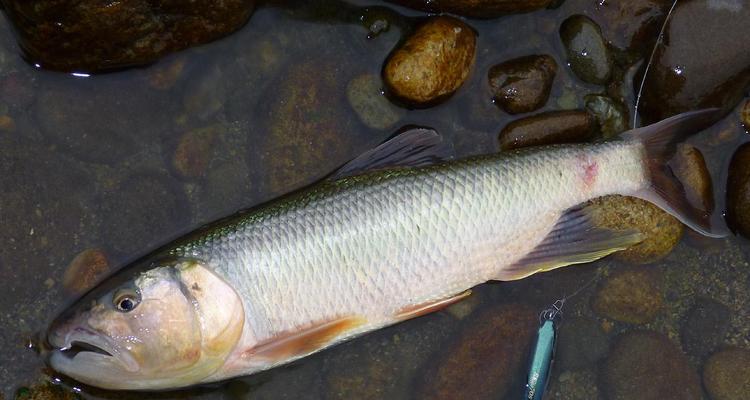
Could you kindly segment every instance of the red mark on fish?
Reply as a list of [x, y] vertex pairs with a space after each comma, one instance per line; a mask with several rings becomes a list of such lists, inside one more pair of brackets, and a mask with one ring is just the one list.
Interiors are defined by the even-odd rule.
[[599, 167], [597, 161], [586, 155], [581, 154], [578, 158], [581, 168], [581, 174], [584, 185], [586, 189], [590, 189], [596, 182], [599, 172]]

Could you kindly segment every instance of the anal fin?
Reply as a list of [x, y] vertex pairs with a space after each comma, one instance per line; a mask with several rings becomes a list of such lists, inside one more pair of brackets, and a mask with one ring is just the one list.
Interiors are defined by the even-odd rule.
[[416, 305], [405, 308], [401, 310], [397, 313], [396, 318], [398, 321], [402, 321], [414, 318], [440, 310], [458, 302], [468, 297], [472, 293], [471, 289], [456, 295], [448, 298]]
[[270, 360], [283, 361], [301, 357], [310, 354], [323, 348], [330, 343], [336, 338], [365, 324], [366, 319], [358, 317], [347, 317], [321, 323], [316, 323], [309, 327], [299, 331], [286, 333], [256, 346], [249, 350], [248, 355], [254, 357], [260, 357]]
[[617, 231], [595, 227], [590, 220], [590, 211], [592, 206], [574, 207], [562, 215], [546, 238], [532, 251], [516, 263], [502, 270], [500, 275], [495, 279], [505, 281], [521, 279], [536, 273], [551, 270], [569, 265], [586, 263], [594, 261], [613, 253], [627, 248], [642, 241], [644, 236], [636, 230]]

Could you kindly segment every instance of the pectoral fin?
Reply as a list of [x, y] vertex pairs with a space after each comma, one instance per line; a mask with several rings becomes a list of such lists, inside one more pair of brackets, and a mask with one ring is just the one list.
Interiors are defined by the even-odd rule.
[[271, 360], [283, 361], [298, 358], [316, 352], [332, 342], [336, 338], [345, 334], [366, 323], [365, 318], [355, 317], [348, 317], [315, 324], [311, 326], [295, 332], [290, 332], [276, 337], [264, 343], [262, 343], [250, 350], [248, 355], [255, 357], [259, 357]]
[[521, 279], [536, 273], [551, 270], [569, 265], [592, 262], [613, 253], [627, 248], [642, 241], [644, 236], [636, 230], [617, 231], [599, 228], [592, 225], [589, 216], [591, 206], [573, 208], [562, 215], [547, 237], [532, 251], [519, 261], [507, 268], [503, 269], [497, 279], [505, 281]]

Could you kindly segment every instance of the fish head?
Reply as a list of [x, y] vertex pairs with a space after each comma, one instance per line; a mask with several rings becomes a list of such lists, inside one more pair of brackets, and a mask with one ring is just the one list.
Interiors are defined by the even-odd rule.
[[244, 324], [244, 313], [241, 299], [231, 286], [206, 265], [194, 260], [179, 260], [174, 262], [162, 263], [147, 269], [94, 290], [76, 303], [53, 322], [48, 333], [48, 341], [53, 348], [49, 360], [50, 365], [56, 370], [86, 384], [107, 389], [136, 390], [151, 390], [184, 387], [204, 382], [222, 366], [240, 339]]

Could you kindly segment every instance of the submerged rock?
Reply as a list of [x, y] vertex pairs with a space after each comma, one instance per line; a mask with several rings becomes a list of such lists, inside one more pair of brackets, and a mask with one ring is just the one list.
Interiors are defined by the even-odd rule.
[[745, 400], [750, 398], [750, 350], [739, 348], [730, 348], [712, 355], [703, 367], [703, 382], [712, 400]]
[[677, 145], [675, 156], [674, 156], [670, 165], [674, 174], [683, 184], [688, 203], [708, 212], [711, 213], [714, 209], [713, 187], [710, 175], [704, 158], [700, 150], [691, 145], [684, 143]]
[[730, 309], [726, 306], [714, 300], [706, 298], [702, 298], [697, 300], [687, 315], [681, 329], [681, 335], [683, 347], [687, 353], [699, 357], [703, 357], [709, 354], [718, 346], [722, 343], [730, 325], [731, 313]]
[[595, 120], [590, 114], [584, 111], [551, 111], [516, 120], [508, 124], [501, 132], [499, 136], [501, 150], [509, 150], [524, 147], [563, 143], [581, 143], [590, 140], [595, 132]]
[[98, 71], [150, 63], [165, 54], [214, 40], [235, 31], [247, 21], [255, 7], [255, 0], [226, 0], [219, 2], [208, 0], [186, 1], [164, 0], [131, 0], [118, 2], [39, 0], [4, 0], [6, 12], [14, 23], [23, 47], [31, 62], [39, 64], [46, 68], [67, 71]]
[[475, 58], [476, 34], [470, 27], [458, 19], [450, 17], [433, 17], [418, 28], [389, 58], [384, 68], [384, 79], [389, 90], [395, 96], [411, 105], [420, 106], [430, 105], [450, 96], [463, 84], [472, 68]]
[[213, 146], [221, 129], [221, 125], [215, 125], [209, 127], [196, 129], [186, 132], [180, 137], [172, 158], [172, 166], [174, 170], [180, 177], [187, 178], [200, 178], [204, 175], [213, 156]]
[[517, 382], [517, 387], [522, 388], [523, 384], [517, 381], [526, 366], [525, 363], [538, 321], [538, 311], [523, 305], [503, 304], [472, 315], [454, 343], [446, 348], [444, 353], [425, 366], [423, 378], [418, 381], [414, 398], [435, 400], [464, 398], [477, 400], [490, 399], [502, 399]]
[[674, 0], [630, 0], [628, 1], [597, 1], [594, 17], [599, 22], [605, 36], [610, 44], [621, 49], [634, 50], [647, 57], [652, 49], [668, 10]]
[[585, 82], [602, 85], [609, 81], [612, 74], [612, 59], [599, 26], [591, 19], [582, 15], [576, 15], [565, 20], [560, 29], [560, 36], [565, 47], [568, 60], [570, 67], [576, 75]]
[[745, 103], [741, 112], [741, 120], [746, 130], [750, 130], [750, 100], [747, 100]]
[[615, 195], [597, 198], [591, 201], [595, 208], [592, 217], [596, 225], [609, 229], [620, 230], [635, 229], [644, 235], [644, 240], [640, 243], [622, 251], [615, 253], [614, 257], [635, 264], [646, 264], [655, 262], [667, 256], [679, 242], [684, 232], [684, 227], [678, 220], [649, 202], [637, 198]]
[[745, 144], [738, 148], [733, 157], [730, 164], [727, 186], [727, 219], [731, 227], [740, 234], [746, 237], [750, 237], [750, 144]]
[[437, 13], [449, 13], [478, 18], [491, 18], [507, 14], [528, 12], [544, 8], [551, 4], [555, 0], [432, 0], [428, 1], [420, 0], [388, 0], [412, 8]]
[[604, 95], [590, 94], [585, 97], [585, 107], [596, 119], [599, 125], [601, 133], [603, 138], [608, 139], [615, 137], [629, 128], [628, 115], [628, 111], [625, 105], [616, 100]]
[[608, 400], [702, 400], [702, 393], [699, 375], [690, 366], [686, 357], [673, 342], [660, 333], [648, 331], [632, 331], [619, 336], [601, 371], [601, 384], [600, 389]]
[[[659, 46], [645, 83], [641, 106], [644, 122], [654, 122], [679, 113], [700, 108], [719, 107], [729, 110], [741, 100], [750, 83], [750, 31], [750, 6], [747, 2], [731, 0], [727, 1], [691, 1], [679, 2], [668, 24], [663, 47]], [[634, 85], [637, 89], [640, 82], [636, 81]]]
[[99, 249], [87, 249], [77, 255], [68, 266], [63, 276], [63, 287], [72, 294], [76, 295], [80, 295], [92, 288], [109, 271], [109, 262], [105, 253]]
[[608, 340], [606, 335], [596, 320], [582, 317], [576, 317], [572, 318], [564, 318], [560, 327], [559, 336], [555, 358], [555, 366], [563, 370], [581, 369], [593, 366], [599, 361], [606, 356], [609, 346]]
[[363, 74], [351, 80], [348, 85], [346, 91], [348, 100], [350, 105], [358, 115], [360, 121], [370, 128], [378, 130], [387, 130], [392, 129], [402, 116], [404, 111], [396, 107], [384, 96], [380, 77], [374, 74]]
[[534, 111], [542, 107], [547, 102], [557, 70], [557, 64], [552, 56], [544, 55], [532, 55], [510, 60], [494, 66], [489, 71], [489, 83], [496, 104], [505, 111], [511, 114], [516, 114]]
[[607, 278], [598, 289], [593, 299], [592, 309], [600, 315], [619, 321], [634, 324], [644, 324], [653, 321], [661, 310], [663, 302], [662, 275], [660, 271], [651, 267], [633, 267], [619, 270]]

